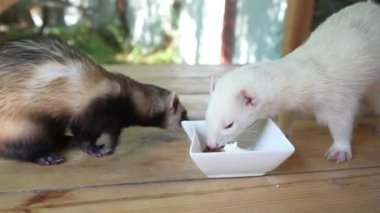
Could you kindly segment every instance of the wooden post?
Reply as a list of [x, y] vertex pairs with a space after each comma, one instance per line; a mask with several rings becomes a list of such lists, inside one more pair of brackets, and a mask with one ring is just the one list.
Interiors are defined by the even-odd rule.
[[15, 4], [17, 0], [1, 0], [0, 3], [0, 14], [10, 7]]
[[225, 6], [223, 24], [222, 37], [221, 58], [221, 63], [223, 64], [227, 64], [231, 63], [233, 52], [234, 32], [235, 32], [236, 4], [236, 0], [225, 0]]
[[130, 29], [126, 19], [128, 3], [129, 3], [128, 0], [117, 0], [116, 3], [116, 8], [120, 22], [121, 22], [121, 27], [123, 31], [128, 38], [130, 38]]
[[285, 22], [284, 36], [282, 50], [282, 55], [285, 55], [292, 51], [305, 41], [309, 37], [312, 20], [312, 18], [314, 7], [314, 0], [288, 0], [288, 5], [286, 13]]

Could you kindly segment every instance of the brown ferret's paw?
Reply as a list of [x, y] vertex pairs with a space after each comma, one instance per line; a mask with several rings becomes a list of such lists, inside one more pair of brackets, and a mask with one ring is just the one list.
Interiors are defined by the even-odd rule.
[[53, 153], [49, 153], [49, 154], [42, 156], [36, 159], [35, 162], [41, 165], [54, 165], [62, 163], [64, 160], [64, 158], [58, 155]]
[[100, 157], [108, 155], [113, 154], [114, 150], [109, 149], [107, 146], [103, 145], [89, 145], [85, 146], [82, 146], [83, 151], [84, 151], [90, 155], [92, 156], [99, 157]]

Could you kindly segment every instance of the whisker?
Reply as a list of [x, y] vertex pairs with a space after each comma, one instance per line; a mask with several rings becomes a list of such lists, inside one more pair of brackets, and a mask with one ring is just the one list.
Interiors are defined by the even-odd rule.
[[257, 129], [248, 129], [243, 131], [242, 130], [241, 134], [260, 134], [258, 133], [262, 132]]
[[244, 131], [246, 132], [242, 132], [238, 137], [254, 137], [260, 135], [260, 132], [256, 131]]
[[258, 138], [260, 135], [262, 131], [261, 124], [263, 123], [259, 122], [254, 122], [241, 132], [237, 138], [237, 140], [242, 147], [248, 148], [252, 146]]
[[260, 122], [256, 122], [258, 121], [254, 122], [249, 126], [247, 127], [249, 128], [253, 128], [257, 126]]
[[242, 136], [256, 136], [260, 134], [260, 132], [242, 132], [239, 136], [239, 137]]
[[248, 134], [246, 133], [253, 134], [258, 134], [261, 132], [257, 130], [246, 130], [241, 133], [242, 134]]

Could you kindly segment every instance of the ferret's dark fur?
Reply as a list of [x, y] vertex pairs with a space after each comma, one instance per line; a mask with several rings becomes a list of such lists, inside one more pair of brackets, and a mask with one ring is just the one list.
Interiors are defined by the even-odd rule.
[[[65, 134], [67, 129], [71, 130], [74, 142], [79, 145], [86, 152], [92, 155], [101, 156], [113, 153], [118, 141], [121, 129], [132, 125], [151, 126], [174, 129], [180, 128], [179, 124], [181, 120], [186, 119], [186, 111], [175, 94], [165, 89], [152, 85], [140, 83], [126, 76], [107, 71], [95, 63], [84, 54], [74, 49], [65, 42], [55, 38], [39, 38], [35, 39], [27, 39], [6, 44], [0, 50], [0, 155], [9, 158], [27, 161], [37, 162], [45, 165], [61, 163], [63, 158], [54, 153], [55, 148], [67, 141]], [[105, 146], [97, 146], [96, 141], [102, 133], [109, 135], [109, 144]]]

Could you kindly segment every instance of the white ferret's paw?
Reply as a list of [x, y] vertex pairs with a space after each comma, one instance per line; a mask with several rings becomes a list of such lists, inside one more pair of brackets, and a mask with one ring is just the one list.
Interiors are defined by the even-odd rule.
[[339, 163], [347, 161], [351, 159], [352, 157], [352, 152], [350, 147], [348, 146], [344, 146], [338, 145], [334, 143], [328, 150], [325, 155], [326, 159], [330, 161], [336, 161], [336, 163]]

